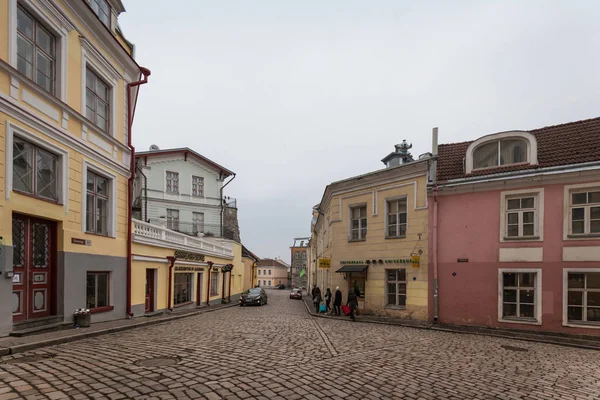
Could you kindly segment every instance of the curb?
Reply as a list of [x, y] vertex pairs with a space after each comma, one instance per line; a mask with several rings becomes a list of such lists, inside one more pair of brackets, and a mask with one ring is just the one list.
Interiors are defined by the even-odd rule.
[[[479, 332], [475, 330], [468, 330], [442, 326], [441, 324], [431, 323], [422, 325], [406, 324], [398, 322], [372, 321], [356, 319], [356, 322], [371, 324], [376, 324], [418, 329], [459, 334], [469, 334], [473, 335], [494, 337], [506, 339], [517, 340], [528, 342], [541, 343], [580, 349], [600, 351], [600, 342], [598, 346], [590, 346], [583, 344], [550, 340], [542, 338], [522, 337], [516, 336], [509, 334], [505, 334], [489, 332]], [[322, 315], [317, 313], [313, 313], [304, 299], [303, 302], [309, 315], [313, 317], [317, 317], [327, 319], [350, 322], [352, 320], [348, 320], [341, 318], [336, 318], [326, 315]], [[519, 334], [519, 332], [515, 332], [514, 334]]]
[[21, 344], [9, 347], [0, 348], [0, 356], [12, 355], [40, 348], [71, 342], [93, 337], [114, 333], [147, 326], [159, 324], [207, 313], [238, 306], [238, 303], [232, 303], [215, 308], [209, 308], [180, 315], [175, 315], [158, 320], [151, 320], [135, 323], [130, 325], [114, 327], [96, 331], [76, 334], [69, 336], [48, 339], [29, 343]]

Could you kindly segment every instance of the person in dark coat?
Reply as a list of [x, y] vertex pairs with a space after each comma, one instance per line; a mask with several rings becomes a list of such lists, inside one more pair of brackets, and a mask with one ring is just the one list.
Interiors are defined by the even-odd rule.
[[316, 289], [316, 285], [313, 285], [313, 287], [311, 291], [311, 296], [314, 300]]
[[317, 313], [319, 313], [319, 307], [322, 300], [320, 288], [316, 286], [315, 290], [315, 294], [313, 298], [313, 302], [315, 306], [316, 312]]
[[334, 301], [333, 308], [334, 306], [333, 312], [334, 312], [336, 316], [341, 316], [342, 293], [340, 290], [339, 286], [337, 286], [336, 289], [334, 297]]
[[332, 298], [332, 294], [330, 288], [327, 288], [326, 291], [324, 298], [325, 299], [326, 307], [326, 313], [329, 312], [330, 312], [331, 308], [330, 306]]
[[349, 291], [348, 296], [347, 305], [350, 309], [350, 317], [354, 322], [355, 320], [355, 312], [358, 307], [358, 302], [357, 297], [355, 293], [355, 291]]

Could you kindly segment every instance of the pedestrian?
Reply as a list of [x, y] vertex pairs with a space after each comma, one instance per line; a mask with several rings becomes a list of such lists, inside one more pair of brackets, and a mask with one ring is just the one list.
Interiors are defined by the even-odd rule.
[[341, 316], [342, 293], [338, 285], [336, 288], [333, 307], [334, 305], [334, 312], [336, 316]]
[[332, 297], [332, 294], [330, 288], [328, 288], [327, 287], [325, 296], [326, 308], [326, 313], [330, 311], [331, 309], [330, 305]]
[[355, 291], [349, 291], [348, 296], [347, 305], [350, 309], [350, 317], [354, 322], [355, 320], [355, 312], [358, 306], [358, 302], [357, 297], [355, 293]]
[[316, 285], [313, 284], [313, 287], [311, 291], [311, 296], [313, 300], [314, 300], [316, 289]]
[[322, 298], [321, 297], [321, 292], [318, 286], [315, 289], [315, 294], [313, 298], [313, 302], [315, 306], [316, 312], [317, 313], [319, 313], [319, 309]]

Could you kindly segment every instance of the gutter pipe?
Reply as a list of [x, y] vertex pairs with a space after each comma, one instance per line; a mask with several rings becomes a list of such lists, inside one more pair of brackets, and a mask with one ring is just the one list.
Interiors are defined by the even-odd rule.
[[221, 208], [220, 217], [220, 223], [221, 237], [223, 237], [223, 213], [224, 209], [223, 202], [223, 191], [225, 187], [235, 179], [236, 175], [235, 173], [231, 173], [233, 174], [232, 180], [231, 178], [226, 184], [221, 187], [220, 192], [220, 203]]
[[135, 149], [132, 144], [132, 128], [136, 105], [138, 96], [136, 96], [136, 102], [132, 106], [131, 93], [131, 88], [139, 86], [148, 82], [148, 78], [151, 74], [150, 70], [140, 66], [140, 71], [143, 79], [127, 84], [128, 126], [128, 142], [127, 144], [131, 151], [130, 158], [130, 176], [128, 182], [128, 215], [127, 224], [128, 228], [127, 237], [127, 263], [126, 270], [127, 279], [126, 302], [126, 315], [133, 318], [131, 299], [132, 271], [132, 222], [133, 212], [132, 208], [133, 200], [133, 182], [135, 178]]
[[168, 304], [167, 302], [168, 307], [167, 307], [169, 311], [173, 311], [172, 302], [172, 289], [173, 269], [176, 258], [168, 255], [167, 259], [170, 263], [169, 267], [168, 292]]
[[210, 261], [207, 261], [208, 267], [208, 280], [207, 278], [208, 284], [207, 289], [206, 302], [207, 306], [210, 306], [210, 292], [211, 276], [211, 272], [214, 263]]
[[228, 297], [228, 302], [232, 301], [231, 300], [231, 293], [232, 275], [232, 271], [234, 266], [233, 264], [229, 264], [231, 268], [231, 269], [229, 272], [229, 280]]
[[434, 314], [433, 318], [434, 322], [438, 322], [439, 318], [439, 298], [438, 275], [438, 199], [437, 194], [438, 190], [436, 185], [433, 189], [434, 202], [433, 207], [433, 243], [432, 247], [433, 255], [433, 280]]

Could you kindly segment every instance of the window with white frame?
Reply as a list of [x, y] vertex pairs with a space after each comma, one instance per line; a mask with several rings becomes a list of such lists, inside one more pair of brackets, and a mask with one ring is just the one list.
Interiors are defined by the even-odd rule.
[[192, 214], [193, 224], [193, 228], [194, 232], [199, 233], [203, 233], [204, 231], [204, 213], [197, 212], [193, 212]]
[[365, 240], [367, 233], [367, 211], [366, 206], [360, 206], [358, 207], [354, 207], [350, 209], [351, 217], [351, 229], [350, 240]]
[[86, 117], [96, 125], [101, 130], [106, 133], [109, 133], [110, 117], [110, 86], [103, 80], [92, 70], [88, 67], [86, 70]]
[[404, 307], [406, 304], [406, 269], [386, 269], [387, 299], [387, 305], [389, 306]]
[[579, 190], [570, 192], [570, 234], [575, 235], [600, 234], [600, 189], [597, 188], [592, 190]]
[[271, 275], [272, 270], [269, 269], [268, 271], [268, 275]]
[[109, 179], [99, 175], [89, 170], [87, 174], [86, 213], [86, 232], [102, 235], [108, 235], [109, 196]]
[[502, 292], [501, 303], [501, 319], [513, 320], [535, 321], [541, 316], [537, 315], [538, 289], [538, 276], [537, 272], [518, 272], [504, 271], [501, 275]]
[[203, 197], [204, 195], [204, 177], [192, 176], [192, 196], [197, 197]]
[[258, 270], [258, 275], [261, 275], [261, 270]]
[[537, 221], [537, 215], [536, 204], [537, 200], [535, 196], [525, 196], [521, 197], [512, 197], [506, 198], [506, 227], [505, 238], [513, 238], [532, 237], [537, 235], [536, 223]]
[[179, 211], [174, 209], [167, 209], [167, 228], [176, 231], [180, 230], [179, 229]]
[[93, 11], [98, 17], [103, 24], [110, 29], [111, 19], [111, 8], [107, 0], [89, 0], [91, 7]]
[[219, 272], [211, 272], [210, 294], [210, 296], [215, 296], [219, 294], [219, 286], [218, 288], [219, 280]]
[[178, 194], [179, 192], [179, 173], [170, 171], [166, 171], [166, 192], [169, 193]]
[[473, 153], [473, 169], [477, 169], [490, 168], [514, 164], [527, 162], [527, 143], [524, 139], [511, 138], [507, 139], [497, 140], [483, 144], [476, 148]]
[[304, 251], [302, 254], [302, 259], [306, 259], [306, 254]]
[[270, 279], [268, 282], [268, 286], [272, 286], [272, 282]]
[[86, 308], [92, 309], [110, 306], [109, 297], [109, 292], [110, 272], [88, 272], [86, 282]]
[[58, 156], [15, 136], [13, 139], [13, 160], [12, 164], [13, 170], [13, 190], [19, 192], [27, 194], [47, 200], [58, 202], [59, 197], [58, 160]]
[[407, 228], [407, 198], [402, 199], [394, 200], [387, 202], [387, 237], [405, 237]]
[[263, 285], [266, 286], [267, 284], [266, 280], [263, 280]]
[[567, 316], [568, 322], [573, 323], [581, 323], [600, 324], [600, 272], [568, 272]]
[[56, 39], [52, 33], [46, 28], [30, 13], [20, 6], [17, 6], [17, 70], [51, 94], [55, 94], [56, 68]]

